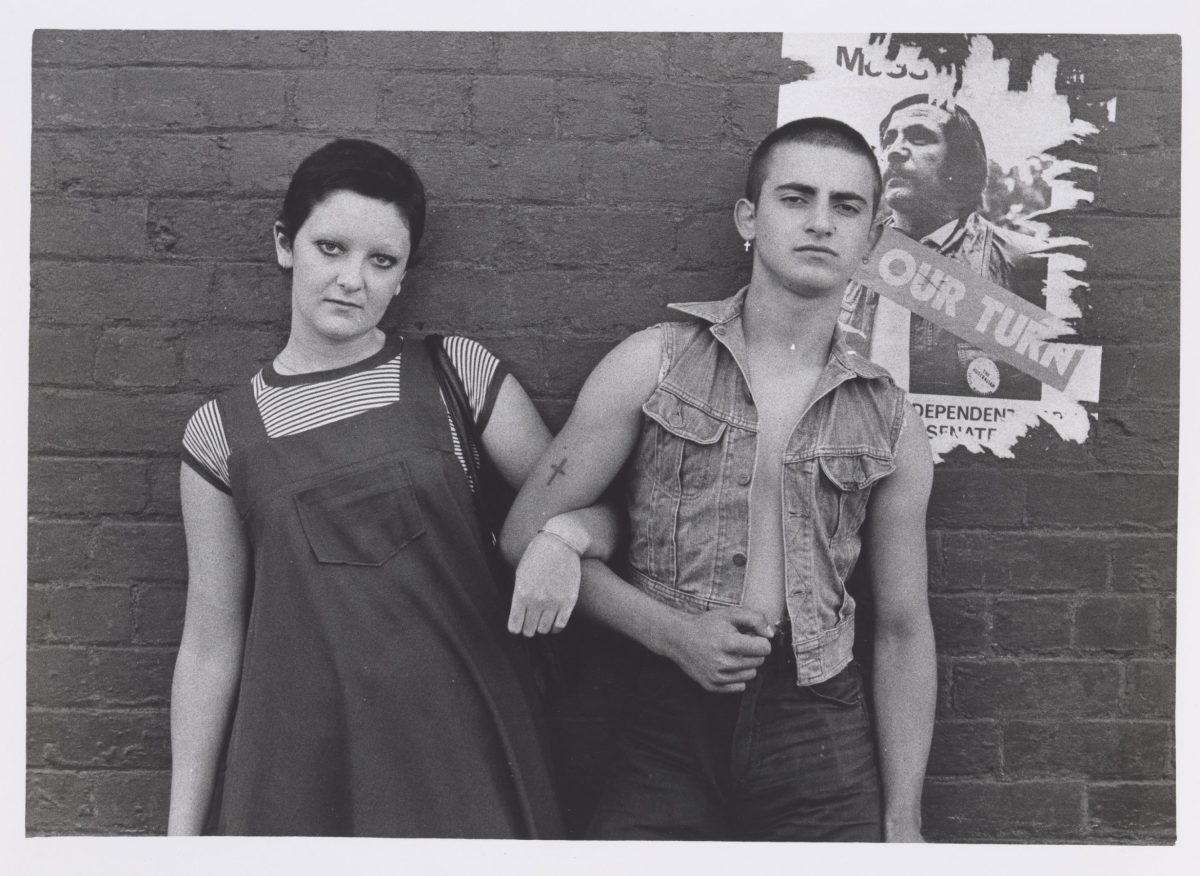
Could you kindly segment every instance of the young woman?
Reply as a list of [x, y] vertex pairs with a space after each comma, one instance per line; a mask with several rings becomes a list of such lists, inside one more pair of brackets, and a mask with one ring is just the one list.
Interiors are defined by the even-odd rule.
[[[186, 618], [173, 686], [172, 723], [173, 766], [169, 832], [250, 834], [481, 837], [556, 837], [562, 834], [536, 700], [521, 642], [504, 629], [508, 612], [489, 573], [461, 448], [422, 339], [385, 334], [378, 327], [423, 233], [424, 189], [413, 168], [385, 148], [363, 141], [338, 139], [306, 157], [292, 178], [274, 234], [277, 262], [291, 276], [291, 330], [284, 349], [254, 377], [199, 409], [186, 428], [180, 489], [190, 568]], [[484, 347], [464, 338], [448, 338], [445, 347], [466, 388], [486, 452], [511, 484], [520, 485], [550, 439], [523, 388]], [[543, 570], [577, 577], [579, 557], [611, 551], [613, 527], [602, 511], [557, 521], [573, 534], [542, 539]], [[531, 612], [513, 628], [530, 634], [556, 621]]]

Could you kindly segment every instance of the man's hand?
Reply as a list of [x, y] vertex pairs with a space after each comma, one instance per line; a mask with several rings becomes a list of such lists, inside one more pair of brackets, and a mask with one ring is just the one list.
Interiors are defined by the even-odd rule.
[[578, 598], [581, 569], [580, 555], [561, 539], [543, 530], [529, 544], [516, 569], [513, 597], [507, 627], [509, 632], [531, 637], [537, 634], [557, 633], [567, 625]]
[[770, 640], [775, 631], [760, 613], [751, 609], [733, 607], [680, 616], [677, 634], [673, 636], [665, 654], [708, 692], [733, 693], [743, 691], [771, 650]]

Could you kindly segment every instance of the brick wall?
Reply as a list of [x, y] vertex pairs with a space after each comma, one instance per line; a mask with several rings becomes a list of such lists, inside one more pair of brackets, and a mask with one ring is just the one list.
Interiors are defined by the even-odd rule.
[[[165, 827], [169, 774], [168, 693], [184, 603], [185, 565], [177, 496], [178, 442], [187, 416], [209, 396], [249, 374], [283, 342], [289, 305], [273, 258], [268, 229], [291, 170], [303, 155], [336, 134], [372, 137], [410, 156], [432, 197], [426, 244], [392, 323], [411, 329], [467, 332], [503, 356], [557, 428], [588, 369], [623, 335], [663, 317], [665, 301], [722, 297], [746, 279], [748, 263], [730, 219], [749, 149], [774, 126], [778, 84], [801, 77], [804, 66], [781, 61], [779, 35], [40, 32], [33, 37], [27, 831], [32, 834], [160, 833]], [[1180, 47], [1174, 37], [994, 37], [1018, 75], [1041, 50], [1060, 58], [1060, 84], [1080, 112], [1116, 95], [1117, 121], [1065, 155], [1098, 165], [1095, 203], [1054, 219], [1054, 231], [1093, 241], [1078, 327], [1085, 341], [1105, 345], [1102, 396], [1087, 444], [1065, 444], [1046, 428], [1021, 440], [1011, 461], [955, 452], [937, 470], [930, 519], [931, 598], [939, 642], [941, 695], [926, 797], [927, 836], [942, 840], [1170, 842], [1174, 835], [1174, 666], [1179, 274]], [[601, 631], [575, 630], [576, 684], [551, 704], [571, 824], [581, 824], [603, 771], [621, 662], [593, 657], [619, 649]]]

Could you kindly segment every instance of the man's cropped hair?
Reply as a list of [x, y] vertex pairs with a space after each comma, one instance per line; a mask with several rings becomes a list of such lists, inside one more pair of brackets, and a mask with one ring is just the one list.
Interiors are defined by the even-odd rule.
[[751, 203], [757, 203], [766, 177], [767, 167], [771, 153], [777, 146], [788, 143], [807, 144], [841, 149], [864, 158], [871, 168], [873, 179], [873, 193], [872, 204], [873, 212], [877, 210], [882, 189], [882, 180], [876, 155], [862, 134], [846, 123], [826, 117], [809, 117], [791, 121], [779, 127], [764, 138], [755, 150], [751, 158], [746, 179], [745, 196]]

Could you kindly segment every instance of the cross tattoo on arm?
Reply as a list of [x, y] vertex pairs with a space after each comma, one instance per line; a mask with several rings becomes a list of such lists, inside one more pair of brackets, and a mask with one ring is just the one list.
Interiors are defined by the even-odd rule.
[[566, 464], [567, 460], [564, 458], [558, 463], [551, 466], [553, 471], [546, 483], [547, 486], [560, 474], [565, 475]]

